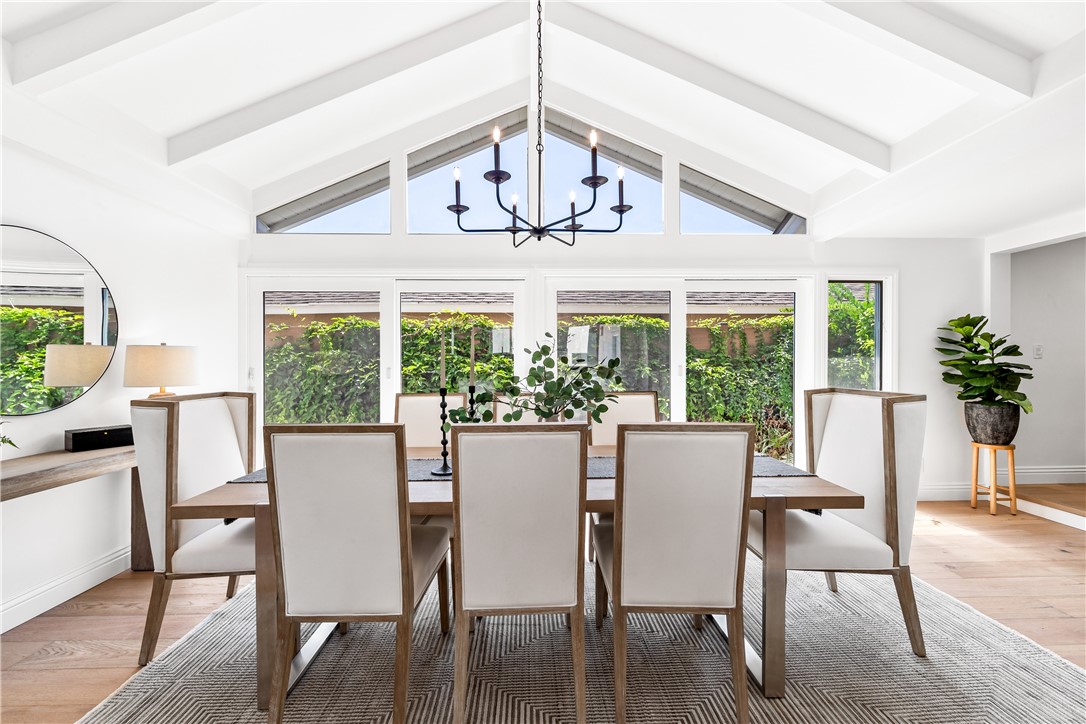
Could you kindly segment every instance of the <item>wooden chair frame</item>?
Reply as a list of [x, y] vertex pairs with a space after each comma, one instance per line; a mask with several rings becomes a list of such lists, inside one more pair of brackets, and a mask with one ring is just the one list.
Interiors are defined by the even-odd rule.
[[[266, 425], [264, 431], [271, 529], [276, 573], [277, 603], [277, 631], [276, 654], [268, 718], [270, 722], [281, 722], [288, 692], [292, 661], [297, 649], [299, 625], [303, 622], [336, 622], [340, 624], [340, 632], [345, 633], [349, 622], [393, 622], [396, 626], [396, 649], [392, 720], [396, 724], [404, 724], [407, 714], [412, 624], [415, 610], [436, 576], [439, 586], [440, 623], [442, 634], [449, 631], [448, 602], [448, 555], [419, 592], [413, 590], [411, 534], [404, 425], [399, 423], [381, 424], [334, 424]], [[393, 433], [396, 439], [397, 505], [400, 523], [401, 613], [397, 615], [293, 616], [287, 614], [274, 459], [271, 440], [275, 434], [312, 434]]]
[[[660, 422], [659, 404], [658, 393], [654, 390], [646, 391], [610, 391], [606, 394], [619, 396], [619, 402], [615, 404], [621, 404], [621, 398], [626, 397], [634, 397], [647, 396], [651, 395], [653, 399], [653, 409], [655, 413], [655, 420]], [[590, 445], [602, 444], [604, 443], [597, 443], [593, 436], [590, 440]], [[622, 424], [644, 424], [642, 423], [619, 423]]]
[[[575, 602], [573, 606], [487, 609], [469, 609], [464, 607], [462, 547], [458, 545], [453, 547], [453, 564], [454, 588], [459, 592], [455, 599], [454, 724], [464, 724], [467, 714], [467, 689], [470, 622], [477, 616], [501, 616], [557, 613], [567, 615], [572, 637], [572, 661], [577, 722], [583, 724], [587, 721], [586, 698], [583, 565], [579, 545], [583, 539], [586, 513], [587, 475], [587, 461], [589, 430], [587, 424], [562, 423], [544, 423], [535, 425], [500, 425], [496, 426], [454, 425], [452, 429], [452, 456], [454, 461], [459, 461], [460, 436], [466, 434], [502, 434], [559, 433], [580, 432], [580, 464], [577, 520], [578, 524], [573, 564], [576, 571]], [[452, 493], [454, 512], [454, 540], [463, 541], [459, 505], [461, 499], [459, 462], [453, 462]]]
[[[752, 483], [754, 447], [754, 426], [746, 423], [678, 423], [619, 424], [617, 444], [615, 495], [613, 569], [611, 578], [612, 590], [608, 591], [598, 556], [595, 562], [596, 584], [596, 628], [602, 628], [610, 597], [613, 608], [615, 692], [615, 724], [623, 724], [626, 719], [627, 663], [627, 620], [630, 613], [692, 614], [696, 616], [723, 614], [727, 616], [729, 648], [738, 722], [745, 724], [749, 719], [747, 676], [743, 619], [743, 597], [746, 547]], [[679, 432], [687, 430], [714, 432], [747, 432], [747, 463], [744, 475], [740, 532], [736, 577], [736, 605], [732, 608], [700, 607], [668, 607], [621, 604], [625, 489], [625, 432]]]
[[151, 595], [139, 658], [139, 665], [143, 666], [153, 659], [173, 580], [180, 579], [228, 576], [226, 599], [234, 597], [239, 575], [254, 575], [256, 570], [204, 573], [174, 573], [172, 569], [172, 559], [178, 547], [178, 526], [172, 512], [172, 506], [178, 502], [178, 440], [180, 420], [180, 403], [192, 400], [222, 398], [238, 398], [247, 400], [247, 453], [244, 460], [246, 473], [252, 472], [254, 463], [255, 424], [254, 419], [254, 393], [240, 392], [214, 392], [172, 396], [163, 398], [135, 399], [130, 402], [131, 407], [161, 409], [166, 411], [166, 452], [165, 529], [166, 537], [164, 571], [154, 573]]
[[927, 401], [924, 395], [834, 387], [805, 390], [806, 436], [808, 455], [807, 470], [815, 475], [814, 433], [813, 424], [813, 398], [818, 395], [829, 394], [848, 394], [880, 398], [881, 402], [881, 413], [883, 453], [883, 473], [885, 496], [885, 518], [886, 542], [892, 550], [892, 567], [888, 569], [845, 569], [834, 571], [824, 570], [828, 586], [832, 592], [837, 592], [836, 572], [842, 572], [887, 575], [892, 576], [913, 652], [921, 658], [927, 655], [913, 587], [910, 566], [900, 564], [900, 535], [898, 510], [895, 423], [894, 405]]

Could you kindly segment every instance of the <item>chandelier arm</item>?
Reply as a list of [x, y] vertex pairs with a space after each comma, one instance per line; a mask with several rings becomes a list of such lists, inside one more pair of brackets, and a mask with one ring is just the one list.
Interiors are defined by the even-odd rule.
[[584, 228], [577, 230], [581, 233], [614, 233], [618, 231], [622, 228], [624, 214], [619, 214], [619, 221], [617, 226], [612, 229], [588, 229]]
[[[592, 202], [586, 210], [578, 212], [576, 216], [585, 216], [590, 213], [595, 207], [597, 199], [597, 189], [593, 188], [592, 191]], [[542, 227], [543, 228], [548, 230], [570, 221], [574, 218], [574, 214], [569, 216], [564, 217]]]
[[469, 233], [509, 233], [507, 229], [502, 228], [498, 229], [470, 229], [463, 226], [461, 222], [461, 215], [457, 214], [457, 226], [462, 232]]
[[[524, 223], [528, 227], [532, 226], [531, 222], [517, 214], [514, 214], [512, 210], [506, 207], [503, 203], [500, 194], [500, 186], [496, 184], [495, 187], [495, 194], [497, 203], [504, 212], [512, 218]], [[503, 231], [507, 231], [507, 229], [503, 229]]]
[[546, 235], [565, 245], [570, 247], [574, 246], [576, 239], [576, 231], [572, 231], [572, 240], [567, 240], [563, 238], [552, 232], [548, 232]]

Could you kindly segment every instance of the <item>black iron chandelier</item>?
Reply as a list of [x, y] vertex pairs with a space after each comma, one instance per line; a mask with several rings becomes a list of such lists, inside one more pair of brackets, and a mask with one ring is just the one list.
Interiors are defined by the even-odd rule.
[[[577, 232], [588, 233], [614, 233], [621, 229], [624, 214], [634, 208], [624, 202], [623, 176], [625, 172], [620, 166], [617, 170], [618, 184], [618, 204], [609, 208], [617, 215], [617, 226], [609, 229], [585, 229], [583, 224], [577, 223], [576, 193], [570, 192], [570, 215], [546, 224], [542, 222], [543, 202], [544, 107], [543, 100], [543, 53], [542, 38], [543, 16], [542, 0], [537, 0], [537, 118], [536, 133], [537, 173], [535, 208], [536, 223], [532, 223], [517, 213], [518, 199], [516, 193], [511, 196], [511, 210], [503, 203], [500, 190], [502, 184], [511, 179], [511, 174], [500, 168], [500, 128], [496, 125], [493, 132], [494, 168], [483, 174], [484, 180], [494, 184], [496, 203], [511, 219], [511, 225], [503, 228], [476, 229], [463, 227], [462, 215], [470, 209], [461, 203], [460, 171], [458, 166], [454, 171], [455, 203], [446, 207], [456, 215], [458, 229], [468, 233], [494, 233], [509, 232], [515, 249], [531, 238], [540, 239], [550, 237], [568, 246], [575, 245]], [[594, 129], [590, 134], [590, 159], [591, 173], [580, 181], [592, 190], [591, 202], [586, 210], [579, 212], [581, 216], [587, 215], [595, 208], [598, 189], [609, 181], [597, 171], [597, 134]], [[556, 231], [569, 231], [569, 238], [559, 235]], [[526, 234], [518, 241], [520, 233]]]

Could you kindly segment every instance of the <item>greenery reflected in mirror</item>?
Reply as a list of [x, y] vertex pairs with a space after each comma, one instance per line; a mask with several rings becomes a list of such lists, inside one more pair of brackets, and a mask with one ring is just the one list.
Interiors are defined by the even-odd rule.
[[66, 244], [44, 233], [20, 226], [0, 225], [3, 252], [0, 272], [0, 415], [9, 416], [36, 414], [60, 407], [78, 398], [100, 378], [112, 358], [112, 353], [94, 355], [101, 367], [78, 381], [63, 379], [64, 386], [47, 386], [45, 376], [47, 346], [63, 345], [70, 348], [86, 345], [115, 347], [117, 338], [117, 318], [112, 296], [94, 267], [81, 255]]

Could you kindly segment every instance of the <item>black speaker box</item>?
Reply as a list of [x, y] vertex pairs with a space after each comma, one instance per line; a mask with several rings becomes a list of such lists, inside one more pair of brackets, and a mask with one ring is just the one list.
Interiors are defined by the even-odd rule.
[[65, 449], [70, 452], [78, 452], [115, 447], [133, 445], [132, 425], [120, 425], [118, 426], [65, 430]]

